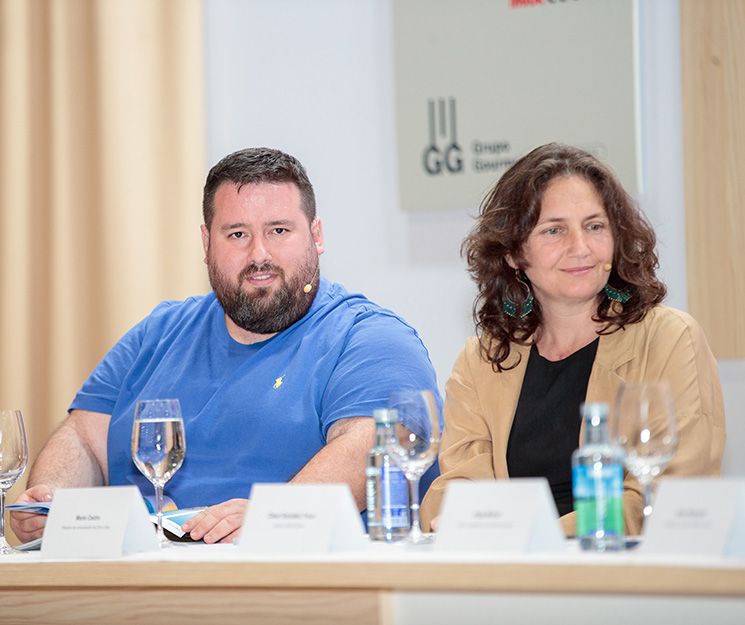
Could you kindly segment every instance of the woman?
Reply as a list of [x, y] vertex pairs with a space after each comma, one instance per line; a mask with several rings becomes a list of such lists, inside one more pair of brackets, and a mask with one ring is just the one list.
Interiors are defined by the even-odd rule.
[[[445, 426], [439, 459], [441, 475], [432, 485], [422, 507], [422, 527], [429, 528], [438, 511], [448, 480], [546, 476], [566, 533], [573, 536], [575, 530], [571, 476], [571, 453], [578, 447], [581, 401], [611, 403], [621, 382], [666, 379], [673, 390], [679, 430], [679, 448], [665, 474], [714, 475], [720, 470], [724, 441], [724, 413], [716, 362], [697, 323], [688, 314], [660, 305], [667, 290], [654, 274], [658, 264], [653, 230], [610, 170], [587, 152], [568, 146], [548, 143], [516, 161], [484, 199], [477, 225], [462, 245], [471, 274], [479, 286], [474, 315], [478, 337], [471, 337], [460, 355], [446, 387]], [[638, 484], [627, 475], [624, 485], [624, 511], [627, 534], [639, 534], [642, 522], [642, 500]]]

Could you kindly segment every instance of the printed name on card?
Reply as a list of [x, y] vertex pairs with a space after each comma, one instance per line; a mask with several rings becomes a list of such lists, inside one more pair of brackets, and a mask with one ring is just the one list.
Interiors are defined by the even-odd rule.
[[745, 479], [702, 478], [679, 478], [671, 477], [660, 479], [654, 503], [653, 513], [647, 522], [640, 551], [644, 553], [660, 553], [745, 558]]
[[158, 546], [157, 536], [140, 492], [135, 486], [60, 489], [55, 491], [53, 505], [49, 513], [42, 542], [41, 557], [47, 559], [76, 559], [115, 558], [142, 551], [156, 550]]
[[542, 478], [519, 478], [510, 480], [474, 481], [454, 481], [449, 483], [444, 498], [435, 546], [435, 551], [522, 552], [555, 552], [565, 549], [565, 540], [547, 481]]
[[255, 484], [252, 490], [250, 501], [239, 539], [239, 549], [245, 553], [264, 554], [304, 554], [359, 550], [364, 548], [365, 540], [363, 524], [347, 484]]

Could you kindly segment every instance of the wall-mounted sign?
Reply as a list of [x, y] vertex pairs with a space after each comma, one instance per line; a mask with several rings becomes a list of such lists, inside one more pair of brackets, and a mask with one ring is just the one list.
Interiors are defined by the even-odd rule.
[[402, 209], [409, 211], [475, 207], [487, 190], [516, 159], [538, 145], [555, 140], [588, 149], [610, 165], [631, 194], [640, 191], [637, 0], [394, 0], [394, 34], [399, 186]]

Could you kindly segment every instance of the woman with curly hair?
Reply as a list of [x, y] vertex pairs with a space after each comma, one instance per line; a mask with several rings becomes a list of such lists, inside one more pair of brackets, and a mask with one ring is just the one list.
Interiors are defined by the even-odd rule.
[[[679, 431], [679, 449], [665, 472], [669, 475], [718, 475], [724, 446], [724, 414], [717, 365], [699, 325], [688, 314], [662, 305], [667, 289], [655, 275], [658, 266], [653, 229], [610, 170], [590, 154], [573, 147], [552, 143], [535, 149], [515, 163], [484, 198], [476, 226], [461, 248], [479, 290], [473, 312], [478, 336], [470, 338], [456, 362], [446, 387], [445, 426], [439, 459], [441, 474], [431, 487], [422, 505], [422, 526], [427, 529], [437, 514], [447, 482], [453, 479], [489, 479], [513, 477], [547, 477], [566, 534], [575, 534], [570, 456], [578, 445], [580, 426], [579, 410], [581, 402], [612, 402], [621, 382], [667, 380], [673, 392]], [[638, 534], [642, 525], [642, 497], [638, 484], [628, 475], [624, 483], [624, 514], [627, 534]]]

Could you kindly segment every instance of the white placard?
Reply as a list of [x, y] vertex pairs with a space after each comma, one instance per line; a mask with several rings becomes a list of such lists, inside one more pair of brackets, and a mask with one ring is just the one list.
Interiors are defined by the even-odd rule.
[[53, 504], [48, 517], [44, 533], [41, 552], [42, 558], [73, 558], [77, 559], [114, 558], [133, 553], [158, 549], [157, 537], [140, 491], [134, 486], [88, 488], [62, 489], [55, 491]]
[[449, 483], [445, 494], [435, 547], [437, 551], [519, 552], [555, 552], [565, 549], [565, 541], [548, 483], [544, 478], [519, 478], [508, 480], [484, 481], [456, 481]]
[[639, 551], [646, 553], [663, 553], [737, 557], [745, 559], [745, 480], [710, 478], [666, 478], [660, 480], [652, 514], [645, 529], [643, 542]]
[[267, 554], [309, 554], [361, 550], [365, 544], [364, 527], [347, 484], [255, 484], [252, 489], [250, 502], [243, 525], [239, 542], [240, 551]]

